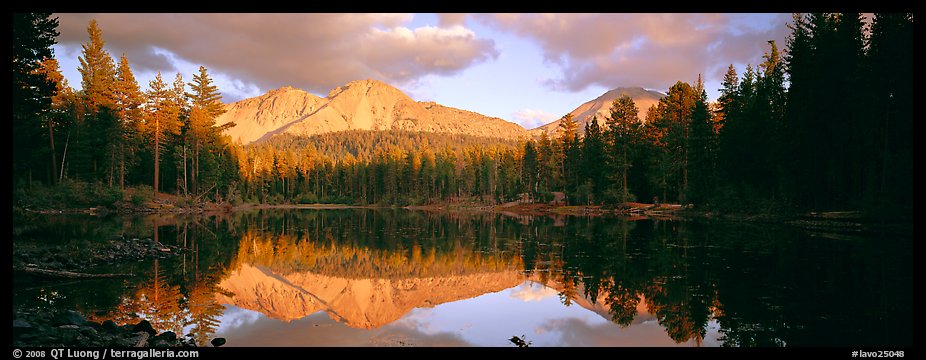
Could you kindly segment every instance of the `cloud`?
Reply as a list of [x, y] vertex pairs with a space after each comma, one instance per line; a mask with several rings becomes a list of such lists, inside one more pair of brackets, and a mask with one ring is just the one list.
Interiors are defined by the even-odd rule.
[[91, 19], [97, 20], [110, 50], [117, 56], [124, 52], [137, 71], [167, 71], [174, 70], [166, 51], [184, 61], [205, 66], [213, 73], [222, 73], [242, 84], [253, 84], [264, 90], [289, 85], [324, 94], [334, 87], [356, 79], [375, 78], [392, 83], [411, 81], [428, 74], [451, 75], [476, 63], [493, 59], [498, 56], [493, 40], [478, 38], [475, 33], [459, 24], [436, 27], [420, 27], [412, 29], [403, 26], [414, 18], [408, 14], [108, 14], [58, 14], [61, 46], [76, 46], [87, 41], [86, 27]]
[[513, 113], [511, 117], [513, 121], [521, 125], [527, 129], [532, 129], [546, 124], [558, 119], [558, 116], [541, 110], [530, 109], [528, 108]]
[[473, 16], [479, 21], [494, 28], [510, 32], [539, 44], [545, 61], [562, 68], [562, 76], [543, 82], [547, 86], [557, 90], [580, 91], [594, 85], [610, 88], [621, 86], [638, 86], [657, 89], [666, 89], [677, 81], [694, 81], [700, 72], [708, 80], [719, 80], [728, 64], [756, 64], [767, 49], [767, 40], [776, 40], [783, 49], [789, 15], [704, 14], [480, 14]]
[[425, 26], [413, 30], [406, 27], [397, 27], [387, 30], [374, 29], [365, 35], [358, 50], [358, 54], [365, 64], [378, 64], [374, 70], [380, 77], [401, 81], [418, 78], [429, 73], [449, 75], [467, 67], [473, 63], [496, 58], [498, 54], [492, 40], [477, 39], [474, 32], [460, 25], [454, 25], [448, 28]]
[[462, 25], [465, 21], [469, 14], [463, 13], [439, 13], [438, 16], [439, 24], [441, 27], [457, 25]]

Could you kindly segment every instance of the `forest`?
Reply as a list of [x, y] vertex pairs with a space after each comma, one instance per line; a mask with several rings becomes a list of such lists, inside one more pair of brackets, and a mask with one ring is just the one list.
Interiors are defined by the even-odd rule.
[[178, 72], [171, 83], [159, 74], [142, 92], [124, 55], [117, 61], [106, 50], [102, 29], [92, 20], [80, 57], [81, 91], [71, 88], [61, 74], [50, 45], [55, 44], [57, 20], [49, 14], [14, 14], [13, 85], [13, 181], [14, 207], [105, 205], [123, 201], [141, 203], [164, 193], [194, 201], [242, 203], [340, 203], [366, 205], [408, 205], [459, 202], [494, 204], [516, 200], [550, 201], [553, 192], [563, 192], [569, 204], [617, 205], [631, 201], [692, 204], [697, 208], [732, 212], [861, 210], [871, 214], [911, 217], [912, 213], [912, 102], [913, 14], [877, 13], [868, 22], [858, 13], [793, 14], [786, 46], [769, 41], [762, 63], [747, 66], [742, 75], [730, 64], [717, 101], [708, 101], [703, 82], [676, 82], [656, 106], [639, 110], [628, 96], [613, 102], [608, 118], [593, 120], [581, 135], [574, 119], [564, 116], [559, 133], [518, 141], [429, 133], [348, 131], [308, 137], [278, 136], [260, 144], [243, 146], [232, 143], [214, 123], [223, 110], [219, 92], [205, 66], [187, 81]]

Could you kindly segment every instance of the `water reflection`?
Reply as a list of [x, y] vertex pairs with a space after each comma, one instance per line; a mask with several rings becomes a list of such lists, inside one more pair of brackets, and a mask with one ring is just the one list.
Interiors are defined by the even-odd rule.
[[[396, 210], [285, 211], [273, 210], [221, 216], [91, 220], [106, 224], [106, 235], [146, 236], [189, 249], [182, 257], [121, 265], [140, 275], [137, 279], [28, 286], [14, 282], [14, 306], [52, 306], [78, 309], [96, 321], [111, 319], [120, 323], [148, 319], [158, 329], [192, 334], [201, 345], [218, 334], [229, 338], [229, 345], [391, 345], [471, 345], [510, 346], [509, 337], [523, 335], [535, 346], [674, 345], [783, 346], [912, 345], [912, 289], [910, 239], [826, 239], [787, 228], [642, 219], [517, 217], [489, 214], [450, 215]], [[66, 245], [84, 236], [100, 237], [100, 227], [88, 226], [83, 218], [72, 222], [57, 220], [54, 233]], [[50, 237], [33, 229], [14, 231], [17, 241]]]

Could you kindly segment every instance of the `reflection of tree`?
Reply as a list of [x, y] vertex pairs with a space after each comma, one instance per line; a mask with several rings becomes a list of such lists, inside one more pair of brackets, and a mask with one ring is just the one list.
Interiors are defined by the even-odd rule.
[[572, 305], [572, 299], [577, 296], [576, 288], [575, 279], [569, 276], [567, 272], [563, 272], [562, 287], [563, 289], [558, 295], [560, 299], [561, 303], [568, 307], [568, 306]]
[[609, 309], [612, 316], [612, 321], [623, 327], [630, 325], [636, 315], [636, 310], [639, 299], [639, 295], [633, 290], [618, 285], [610, 287], [610, 289], [607, 300], [610, 305]]
[[135, 297], [138, 303], [138, 310], [142, 318], [149, 320], [154, 328], [163, 331], [173, 331], [177, 333], [182, 333], [185, 315], [181, 302], [183, 298], [179, 286], [169, 284], [159, 267], [159, 261], [155, 259], [154, 276], [137, 289]]
[[201, 346], [205, 346], [211, 339], [217, 328], [219, 323], [218, 318], [224, 312], [224, 307], [216, 302], [215, 295], [218, 291], [215, 281], [209, 280], [198, 281], [193, 284], [189, 291], [188, 307], [189, 315], [188, 325], [192, 325], [190, 332], [193, 336], [194, 340]]
[[233, 267], [245, 263], [266, 266], [280, 273], [311, 272], [353, 278], [379, 277], [384, 278], [400, 278], [457, 275], [495, 271], [521, 269], [521, 259], [510, 254], [499, 251], [478, 251], [471, 245], [457, 241], [447, 248], [432, 245], [427, 247], [414, 242], [407, 246], [400, 242], [394, 243], [384, 250], [353, 244], [353, 240], [339, 241], [335, 236], [319, 242], [310, 238], [263, 231], [250, 230], [243, 233]]

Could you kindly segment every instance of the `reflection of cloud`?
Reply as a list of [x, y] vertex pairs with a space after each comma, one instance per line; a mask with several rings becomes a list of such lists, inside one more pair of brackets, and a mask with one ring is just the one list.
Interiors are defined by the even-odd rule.
[[511, 291], [510, 297], [522, 300], [526, 302], [537, 301], [553, 296], [555, 296], [559, 293], [557, 291], [546, 287], [538, 283], [529, 282], [525, 282], [520, 285]]
[[428, 334], [412, 326], [413, 322], [398, 325], [390, 324], [379, 328], [367, 330], [354, 328], [335, 322], [322, 313], [316, 313], [290, 323], [279, 321], [260, 314], [258, 319], [248, 326], [237, 328], [229, 328], [221, 334], [228, 339], [228, 346], [262, 346], [266, 347], [279, 346], [473, 346], [456, 334], [445, 332]]
[[220, 323], [217, 329], [217, 334], [234, 328], [238, 328], [244, 325], [250, 325], [257, 321], [262, 315], [258, 312], [237, 307], [225, 305], [225, 310], [219, 319]]
[[389, 324], [391, 326], [409, 329], [416, 329], [423, 332], [432, 333], [431, 324], [433, 322], [434, 316], [433, 308], [415, 308], [401, 318]]
[[706, 333], [702, 342], [702, 346], [709, 347], [716, 347], [722, 345], [722, 341], [720, 341], [720, 324], [716, 319], [712, 319], [708, 321]]
[[582, 347], [593, 346], [597, 347], [606, 346], [685, 346], [689, 343], [677, 344], [667, 334], [664, 328], [656, 324], [634, 324], [623, 329], [617, 327], [610, 323], [603, 323], [594, 325], [580, 318], [560, 318], [546, 321], [537, 328], [537, 333], [548, 332], [560, 334], [560, 338], [547, 345], [552, 346], [577, 346]]

